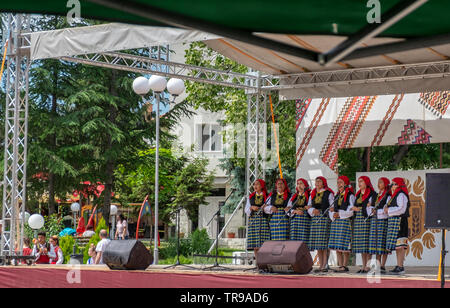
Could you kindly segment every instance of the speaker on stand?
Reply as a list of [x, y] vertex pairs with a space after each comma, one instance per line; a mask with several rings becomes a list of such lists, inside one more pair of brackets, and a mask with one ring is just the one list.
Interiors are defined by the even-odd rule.
[[425, 218], [425, 228], [430, 229], [442, 229], [441, 262], [440, 267], [441, 269], [441, 287], [445, 288], [445, 258], [447, 253], [445, 240], [446, 230], [450, 228], [450, 200], [448, 191], [450, 187], [450, 173], [426, 173], [426, 194], [425, 201], [426, 205]]

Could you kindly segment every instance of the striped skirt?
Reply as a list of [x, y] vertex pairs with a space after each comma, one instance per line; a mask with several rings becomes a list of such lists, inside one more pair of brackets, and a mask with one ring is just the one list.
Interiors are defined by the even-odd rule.
[[390, 252], [395, 251], [395, 250], [397, 246], [397, 242], [400, 229], [401, 221], [401, 217], [395, 216], [393, 217], [389, 217], [388, 219], [387, 234], [386, 245], [386, 249]]
[[331, 249], [341, 251], [349, 251], [351, 242], [351, 219], [337, 219], [331, 223], [330, 236], [328, 248]]
[[366, 222], [364, 217], [362, 211], [358, 211], [355, 218], [354, 223], [353, 231], [352, 252], [355, 253], [369, 253], [369, 238], [371, 221], [374, 217], [369, 218]]
[[273, 240], [286, 240], [288, 239], [289, 231], [288, 232], [289, 226], [289, 220], [284, 210], [280, 209], [279, 208], [278, 212], [273, 214], [271, 219], [270, 222], [270, 239]]
[[310, 240], [309, 241], [310, 244], [309, 247], [311, 251], [318, 250], [328, 250], [329, 233], [329, 229], [330, 223], [329, 216], [325, 215], [320, 219], [320, 215], [311, 218]]
[[291, 220], [290, 236], [290, 240], [301, 241], [305, 243], [309, 246], [310, 229], [311, 225], [311, 218], [307, 215], [309, 214], [304, 213], [303, 215], [295, 215]]
[[369, 244], [369, 254], [380, 255], [386, 254], [390, 253], [386, 250], [386, 241], [387, 235], [388, 219], [379, 219], [374, 217], [371, 221], [370, 229]]
[[262, 214], [258, 215], [252, 214], [249, 218], [249, 222], [247, 242], [247, 249], [253, 249], [261, 247], [264, 242], [270, 240], [270, 232], [268, 220]]

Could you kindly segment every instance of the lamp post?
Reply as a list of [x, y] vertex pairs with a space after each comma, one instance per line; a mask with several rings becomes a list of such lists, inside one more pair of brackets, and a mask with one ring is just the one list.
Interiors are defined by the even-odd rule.
[[110, 210], [110, 215], [112, 218], [112, 231], [110, 235], [111, 239], [115, 239], [115, 231], [116, 217], [118, 210], [116, 206], [115, 205], [111, 205]]
[[37, 231], [43, 227], [45, 222], [44, 218], [40, 215], [38, 214], [34, 214], [30, 216], [28, 220], [28, 224], [34, 231], [34, 238], [37, 239]]
[[80, 204], [75, 202], [71, 204], [71, 210], [73, 214], [73, 218], [74, 228], [76, 231], [77, 227], [76, 228], [77, 220], [77, 214], [80, 210]]
[[155, 158], [155, 214], [154, 255], [154, 265], [158, 264], [158, 257], [159, 253], [158, 248], [158, 244], [159, 211], [159, 158], [159, 148], [160, 126], [160, 108], [161, 94], [166, 88], [174, 98], [184, 92], [185, 88], [183, 80], [174, 78], [170, 79], [168, 83], [164, 77], [153, 75], [146, 84], [144, 77], [137, 77], [133, 83], [133, 89], [135, 93], [144, 97], [151, 90], [152, 90], [156, 99], [156, 125]]

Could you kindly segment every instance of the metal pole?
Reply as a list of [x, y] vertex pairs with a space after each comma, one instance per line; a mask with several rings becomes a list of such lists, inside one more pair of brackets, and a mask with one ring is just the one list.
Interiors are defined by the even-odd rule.
[[160, 93], [156, 93], [156, 99], [157, 103], [156, 110], [156, 140], [155, 163], [155, 224], [154, 247], [154, 265], [158, 265], [158, 257], [159, 253], [158, 248], [158, 236], [159, 232], [158, 228], [159, 224], [158, 212], [159, 200], [159, 148], [160, 126]]

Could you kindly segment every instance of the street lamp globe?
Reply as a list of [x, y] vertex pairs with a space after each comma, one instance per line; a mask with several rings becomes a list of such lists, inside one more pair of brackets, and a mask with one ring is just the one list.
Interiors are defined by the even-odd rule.
[[117, 215], [118, 210], [117, 207], [118, 206], [112, 205], [111, 204], [110, 211], [110, 215], [112, 216]]
[[79, 212], [80, 210], [80, 204], [75, 202], [76, 203], [72, 203], [71, 206], [71, 211], [74, 212]]
[[174, 96], [178, 96], [182, 94], [185, 90], [185, 85], [183, 80], [175, 78], [171, 78], [168, 82], [167, 84], [167, 88], [170, 94], [171, 94]]
[[45, 222], [43, 217], [41, 215], [37, 214], [32, 214], [28, 220], [28, 224], [33, 230], [37, 230], [41, 229], [44, 225]]
[[133, 85], [132, 86], [135, 93], [142, 96], [148, 94], [149, 90], [150, 92], [150, 86], [149, 81], [147, 78], [140, 76], [142, 77], [138, 77], [133, 81]]
[[167, 80], [163, 77], [155, 75], [154, 75], [149, 79], [149, 83], [150, 89], [154, 91], [155, 92], [160, 93], [164, 91], [167, 85]]

